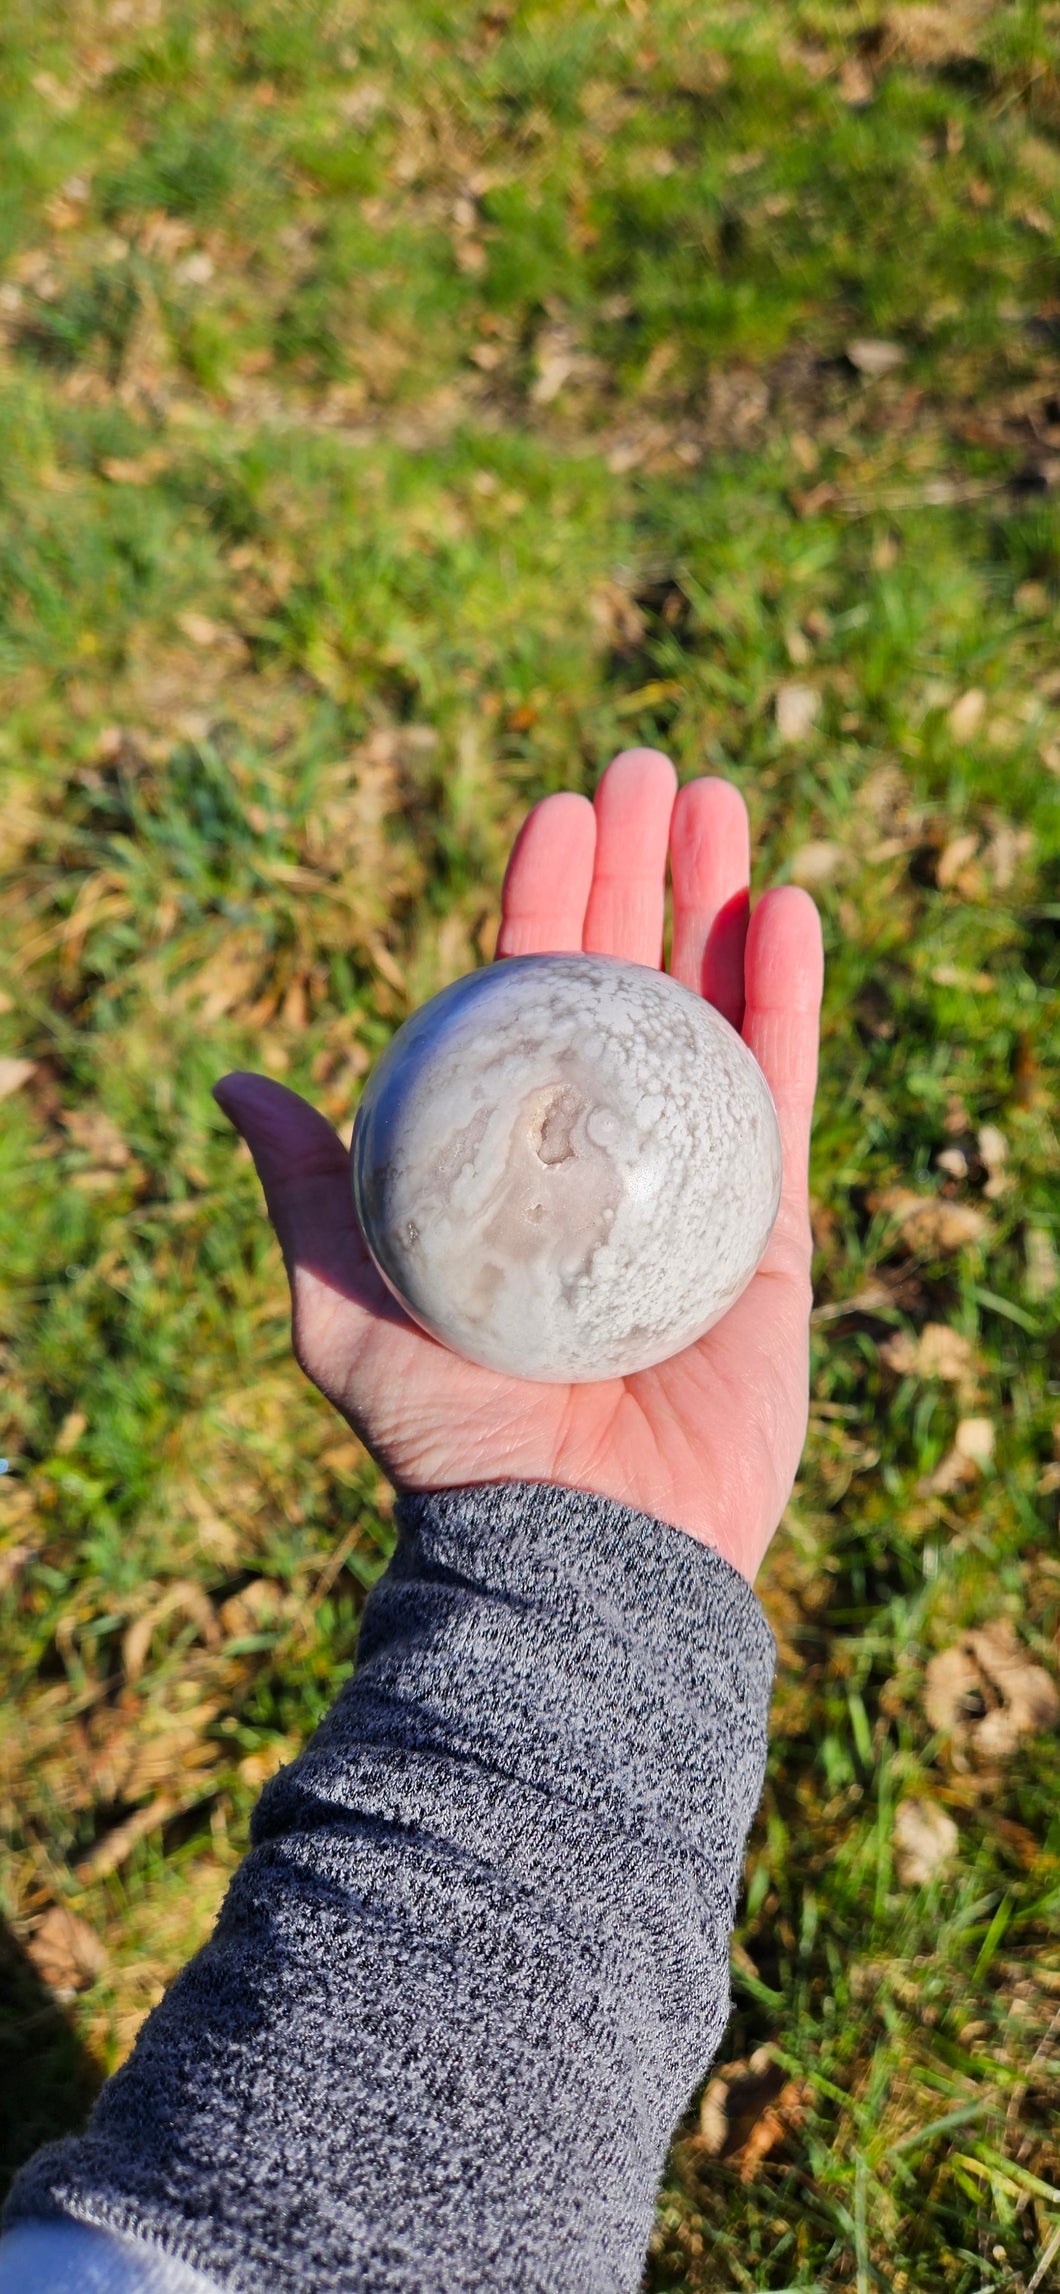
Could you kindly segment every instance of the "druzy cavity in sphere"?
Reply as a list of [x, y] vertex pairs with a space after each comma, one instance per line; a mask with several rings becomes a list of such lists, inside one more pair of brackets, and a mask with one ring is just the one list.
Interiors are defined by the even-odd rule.
[[761, 1070], [737, 1033], [708, 1003], [659, 970], [589, 953], [507, 959], [461, 979], [437, 995], [400, 1029], [368, 1081], [356, 1119], [351, 1155], [355, 1207], [372, 1256], [389, 1287], [421, 1326], [472, 1362], [544, 1382], [590, 1382], [646, 1369], [688, 1346], [716, 1323], [746, 1287], [765, 1249], [780, 1199], [781, 1148], [773, 1101]]

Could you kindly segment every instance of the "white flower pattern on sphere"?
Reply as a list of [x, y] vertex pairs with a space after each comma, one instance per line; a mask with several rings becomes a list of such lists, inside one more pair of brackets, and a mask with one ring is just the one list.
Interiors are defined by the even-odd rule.
[[592, 1382], [649, 1368], [694, 1342], [730, 1308], [755, 1272], [773, 1227], [780, 1197], [781, 1149], [775, 1110], [765, 1078], [737, 1032], [709, 1004], [660, 970], [591, 953], [523, 956], [495, 963], [444, 988], [402, 1026], [368, 1080], [355, 1123], [351, 1154], [355, 1206], [371, 1255], [391, 1290], [421, 1326], [467, 1359], [513, 1375], [544, 1382]]

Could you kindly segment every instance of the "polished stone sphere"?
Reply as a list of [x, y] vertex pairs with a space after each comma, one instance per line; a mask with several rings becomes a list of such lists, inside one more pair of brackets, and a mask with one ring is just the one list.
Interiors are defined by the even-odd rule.
[[354, 1201], [368, 1247], [387, 1285], [419, 1324], [463, 1357], [517, 1377], [546, 1382], [592, 1382], [643, 1370], [686, 1348], [716, 1323], [746, 1287], [765, 1249], [780, 1201], [781, 1147], [773, 1101], [761, 1070], [735, 1030], [709, 1004], [660, 970], [596, 954], [542, 954], [500, 961], [444, 988], [401, 1027], [370, 1077], [357, 1114], [351, 1152]]

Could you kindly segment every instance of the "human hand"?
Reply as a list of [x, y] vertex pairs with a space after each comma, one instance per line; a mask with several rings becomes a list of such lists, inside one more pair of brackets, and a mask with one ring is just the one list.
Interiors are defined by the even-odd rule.
[[549, 796], [531, 811], [517, 839], [505, 878], [497, 956], [584, 949], [652, 965], [661, 963], [668, 851], [673, 895], [672, 973], [739, 1028], [771, 1087], [782, 1133], [784, 1177], [780, 1211], [764, 1258], [749, 1286], [721, 1321], [693, 1346], [655, 1368], [593, 1385], [551, 1386], [518, 1380], [467, 1362], [420, 1329], [391, 1296], [369, 1255], [352, 1206], [348, 1153], [324, 1117], [290, 1091], [265, 1077], [233, 1073], [215, 1087], [218, 1102], [250, 1147], [288, 1270], [295, 1355], [307, 1375], [344, 1416], [401, 1493], [507, 1480], [543, 1481], [593, 1491], [672, 1523], [717, 1549], [752, 1582], [790, 1493], [807, 1428], [811, 1243], [806, 1180], [823, 970], [820, 923], [812, 900], [795, 886], [773, 888], [749, 911], [749, 819], [734, 785], [707, 777], [677, 788], [673, 765], [657, 751], [639, 749], [620, 754], [601, 777], [594, 804], [573, 792]]

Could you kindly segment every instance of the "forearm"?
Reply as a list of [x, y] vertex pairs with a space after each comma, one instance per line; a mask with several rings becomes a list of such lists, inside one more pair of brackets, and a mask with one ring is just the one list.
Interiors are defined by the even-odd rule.
[[658, 2180], [674, 2123], [713, 2053], [728, 2010], [728, 1946], [746, 1831], [760, 1792], [773, 1644], [753, 1593], [729, 1565], [682, 1533], [599, 1498], [541, 1485], [496, 1485], [400, 1502], [398, 1552], [366, 1608], [356, 1673], [302, 1757], [268, 1786], [254, 1818], [252, 1850], [232, 1885], [214, 1935], [150, 2018], [130, 2061], [105, 2089], [84, 2139], [40, 2154], [16, 2184], [8, 2220], [57, 2217], [137, 2236], [238, 2293], [327, 2294], [334, 2289], [450, 2294], [472, 2287], [532, 2294], [632, 2294], [639, 2282]]

